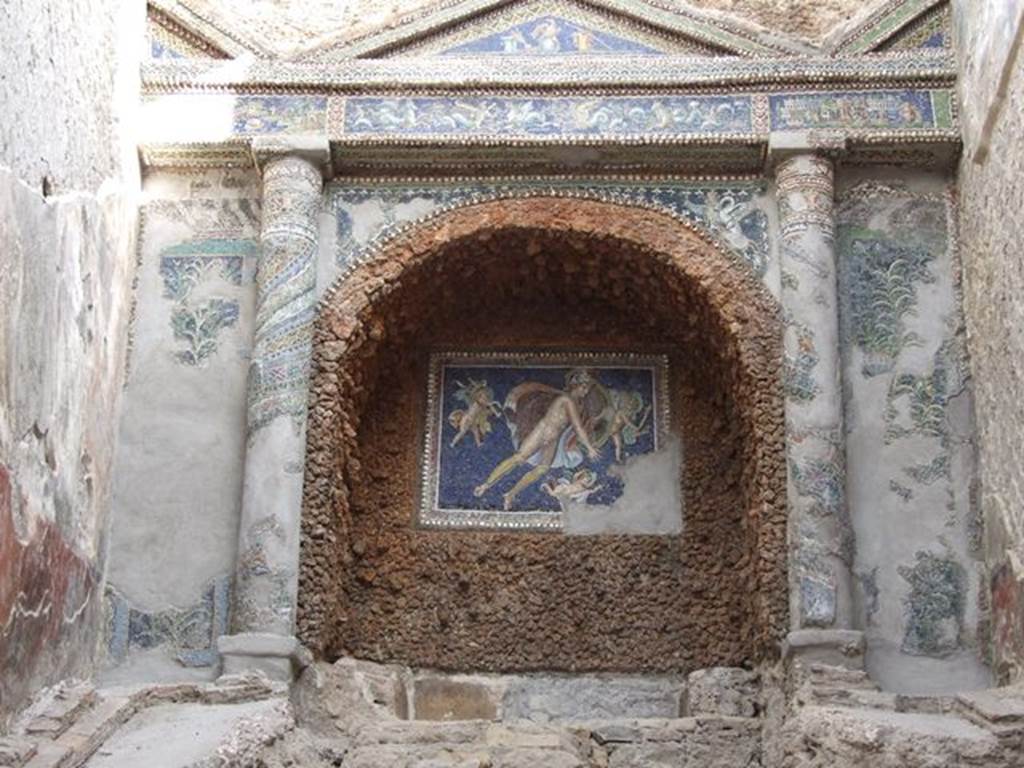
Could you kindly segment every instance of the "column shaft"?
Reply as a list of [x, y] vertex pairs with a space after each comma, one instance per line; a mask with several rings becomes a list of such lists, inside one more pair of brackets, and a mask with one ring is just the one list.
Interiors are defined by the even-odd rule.
[[786, 317], [786, 412], [790, 510], [793, 628], [817, 627], [834, 629], [849, 628], [852, 614], [850, 572], [853, 554], [853, 538], [845, 501], [845, 465], [836, 258], [834, 238], [834, 169], [830, 160], [811, 153], [792, 156], [778, 164], [776, 175], [781, 237], [782, 301]]
[[257, 271], [257, 301], [253, 352], [248, 385], [247, 420], [248, 435], [233, 620], [234, 633], [293, 634], [296, 598], [302, 485], [305, 453], [305, 421], [315, 297], [318, 220], [323, 185], [321, 171], [308, 160], [294, 154], [270, 160], [264, 168], [260, 259]]

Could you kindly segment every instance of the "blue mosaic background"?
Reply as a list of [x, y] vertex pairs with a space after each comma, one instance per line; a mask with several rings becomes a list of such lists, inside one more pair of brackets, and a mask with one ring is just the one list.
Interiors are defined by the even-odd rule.
[[444, 54], [558, 55], [563, 54], [619, 54], [623, 53], [647, 55], [662, 53], [641, 43], [587, 27], [560, 17], [548, 16], [530, 20], [475, 40], [455, 46], [445, 51]]
[[[479, 499], [473, 495], [474, 488], [485, 481], [495, 466], [515, 452], [515, 446], [504, 418], [491, 416], [491, 431], [478, 449], [471, 435], [467, 435], [453, 448], [450, 444], [457, 431], [448, 421], [451, 412], [466, 407], [456, 394], [460, 382], [484, 380], [494, 393], [494, 399], [501, 405], [513, 387], [528, 381], [541, 382], [562, 391], [566, 375], [573, 367], [546, 367], [466, 366], [444, 365], [440, 390], [443, 413], [431, 415], [439, 421], [437, 505], [440, 509], [502, 510], [502, 495], [513, 487], [516, 481], [534, 467], [529, 464], [517, 467], [502, 478]], [[609, 440], [601, 450], [601, 457], [596, 462], [586, 458], [577, 468], [554, 468], [543, 478], [519, 493], [510, 511], [559, 511], [559, 502], [540, 487], [546, 482], [572, 478], [574, 472], [586, 468], [594, 470], [598, 476], [595, 486], [602, 486], [586, 500], [589, 504], [610, 505], [623, 493], [623, 481], [608, 472], [615, 462], [613, 445]], [[645, 407], [654, 406], [654, 374], [650, 368], [603, 368], [589, 368], [605, 388], [641, 392]], [[624, 447], [624, 462], [633, 456], [654, 452], [657, 407], [652, 407], [644, 433], [638, 436], [635, 443]]]

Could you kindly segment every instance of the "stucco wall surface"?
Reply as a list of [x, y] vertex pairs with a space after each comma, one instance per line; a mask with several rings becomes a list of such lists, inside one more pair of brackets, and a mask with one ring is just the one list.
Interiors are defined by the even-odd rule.
[[971, 0], [956, 4], [956, 26], [962, 73], [960, 88], [966, 131], [965, 153], [959, 169], [961, 238], [963, 246], [965, 304], [970, 352], [975, 380], [988, 583], [985, 592], [991, 603], [993, 668], [1000, 683], [1024, 679], [1024, 444], [1020, 439], [1024, 423], [1024, 303], [1024, 260], [1020, 245], [1024, 238], [1024, 157], [1019, 139], [1024, 132], [1024, 58], [1019, 51], [1024, 3], [1008, 0]]
[[114, 435], [126, 347], [136, 224], [137, 163], [125, 129], [132, 119], [132, 94], [137, 92], [137, 49], [145, 12], [141, 4], [108, 0], [73, 3], [13, 0], [0, 9], [0, 50], [4, 51], [0, 90], [5, 115], [0, 122], [0, 238], [4, 267], [0, 274], [0, 670], [0, 730], [36, 690], [69, 676], [87, 676], [93, 667], [102, 620], [101, 592], [105, 566]]
[[111, 662], [122, 662], [127, 653], [162, 646], [165, 656], [196, 666], [213, 663], [212, 639], [226, 632], [227, 603], [236, 554], [245, 444], [246, 381], [250, 355], [259, 223], [259, 189], [256, 175], [228, 171], [188, 175], [152, 174], [145, 181], [131, 354], [118, 437], [110, 572], [107, 596], [112, 618], [108, 640]]

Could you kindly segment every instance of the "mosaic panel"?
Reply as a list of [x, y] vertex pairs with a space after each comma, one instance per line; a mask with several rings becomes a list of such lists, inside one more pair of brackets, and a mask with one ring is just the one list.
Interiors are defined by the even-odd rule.
[[861, 132], [870, 130], [942, 129], [952, 127], [953, 120], [948, 99], [943, 93], [926, 90], [906, 90], [859, 92], [813, 92], [789, 94], [774, 94], [769, 97], [772, 130], [843, 129]]
[[636, 41], [598, 30], [558, 16], [549, 15], [514, 25], [495, 33], [447, 49], [443, 54], [558, 55], [574, 54], [578, 55], [623, 54], [644, 55], [659, 54], [660, 51]]
[[325, 129], [327, 101], [323, 96], [286, 95], [274, 96], [239, 96], [234, 103], [234, 133], [241, 136], [289, 133], [317, 132]]
[[359, 183], [355, 181], [332, 185], [329, 192], [337, 223], [338, 265], [345, 266], [374, 238], [383, 236], [402, 222], [447, 207], [495, 197], [546, 193], [569, 193], [654, 206], [700, 227], [735, 253], [759, 276], [764, 276], [770, 260], [769, 221], [762, 202], [763, 182], [705, 182], [652, 178], [643, 181], [550, 178], [543, 180], [510, 179], [490, 181], [480, 180], [471, 185], [423, 181], [403, 184]]
[[457, 136], [538, 137], [542, 136], [615, 137], [671, 135], [692, 133], [722, 135], [746, 135], [754, 132], [753, 109], [751, 96], [576, 97], [499, 97], [469, 95], [460, 97], [442, 96], [406, 97], [355, 96], [341, 101], [337, 122], [332, 114], [332, 128], [341, 136], [399, 136], [404, 137]]
[[913, 566], [899, 566], [899, 575], [909, 584], [910, 591], [905, 601], [906, 615], [905, 633], [901, 648], [907, 654], [939, 657], [953, 653], [961, 647], [966, 597], [967, 581], [963, 566], [952, 557], [919, 550]]
[[557, 0], [496, 4], [491, 0], [463, 0], [459, 2], [432, 6], [423, 16], [408, 18], [391, 28], [360, 37], [332, 41], [315, 47], [300, 56], [301, 61], [334, 62], [381, 55], [416, 56], [432, 55], [458, 44], [474, 41], [522, 23], [548, 16], [557, 16], [585, 26], [637, 41], [663, 51], [692, 50], [768, 55], [792, 52], [796, 49], [785, 41], [766, 39], [697, 11], [680, 7], [662, 8], [653, 3], [630, 0], [604, 0], [600, 3], [587, 3]]
[[241, 286], [244, 258], [255, 256], [257, 249], [256, 241], [222, 238], [213, 238], [177, 244], [163, 250], [159, 258], [159, 271], [164, 287], [163, 296], [175, 302], [171, 315], [171, 325], [175, 341], [180, 344], [173, 354], [178, 361], [186, 365], [201, 366], [217, 351], [218, 338], [221, 331], [236, 324], [241, 313], [238, 300], [215, 296], [194, 297], [193, 292], [199, 284], [209, 279], [219, 279], [233, 286]]
[[150, 14], [147, 20], [147, 37], [150, 57], [154, 59], [179, 60], [202, 58], [226, 59], [223, 52], [181, 26], [162, 16]]
[[420, 524], [442, 527], [561, 528], [561, 517], [570, 503], [610, 506], [624, 491], [623, 466], [633, 457], [654, 452], [665, 438], [668, 416], [667, 359], [661, 356], [537, 353], [501, 353], [479, 354], [437, 353], [431, 359]]
[[111, 660], [121, 663], [133, 648], [144, 650], [166, 645], [178, 649], [177, 660], [186, 667], [212, 667], [217, 661], [216, 638], [228, 632], [231, 580], [229, 576], [221, 576], [207, 586], [198, 602], [184, 609], [171, 608], [153, 612], [141, 610], [132, 606], [126, 598], [108, 584], [106, 592], [108, 627], [107, 648]]

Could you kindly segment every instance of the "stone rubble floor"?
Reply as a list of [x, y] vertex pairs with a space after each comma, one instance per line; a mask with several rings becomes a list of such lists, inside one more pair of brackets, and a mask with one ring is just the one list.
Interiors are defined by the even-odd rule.
[[[353, 688], [319, 685], [316, 698], [302, 700], [302, 688], [289, 690], [259, 677], [226, 678], [215, 684], [183, 684], [94, 689], [86, 684], [64, 688], [32, 711], [13, 737], [0, 738], [0, 766], [20, 768], [421, 768], [941, 768], [948, 766], [1020, 768], [1024, 765], [1024, 689], [999, 689], [950, 697], [906, 697], [878, 691], [862, 673], [815, 667], [780, 710], [765, 711], [767, 697], [758, 699], [757, 706], [741, 707], [729, 689], [695, 698], [686, 704], [756, 711], [757, 717], [705, 712], [682, 717], [552, 722], [470, 720], [439, 722], [399, 719], [380, 709], [380, 696], [352, 700]], [[335, 665], [350, 681], [356, 680], [343, 665]]]

